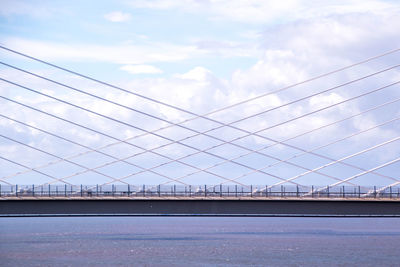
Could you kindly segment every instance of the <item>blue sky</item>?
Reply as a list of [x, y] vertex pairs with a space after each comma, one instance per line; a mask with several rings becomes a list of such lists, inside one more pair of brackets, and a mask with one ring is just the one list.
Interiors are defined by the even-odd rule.
[[[127, 2], [89, 1], [75, 5], [63, 1], [53, 2], [41, 2], [40, 8], [29, 2], [21, 2], [20, 7], [25, 11], [18, 10], [18, 4], [9, 1], [6, 5], [12, 6], [7, 14], [7, 7], [1, 19], [2, 23], [2, 38], [18, 38], [23, 37], [30, 40], [68, 45], [94, 46], [99, 44], [111, 47], [125, 45], [139, 46], [143, 49], [148, 46], [151, 52], [159, 52], [165, 55], [169, 50], [163, 51], [165, 45], [171, 46], [177, 58], [168, 57], [165, 61], [155, 57], [140, 59], [136, 62], [153, 64], [163, 71], [162, 76], [169, 75], [201, 65], [213, 71], [219, 75], [226, 76], [236, 69], [250, 66], [256, 62], [257, 58], [253, 55], [234, 56], [218, 55], [219, 46], [223, 50], [230, 46], [253, 46], [251, 33], [257, 34], [259, 27], [236, 22], [223, 23], [219, 20], [213, 20], [203, 13], [198, 14], [177, 9], [170, 10], [143, 8], [136, 8]], [[89, 67], [97, 73], [117, 69], [119, 65], [109, 66], [94, 64]], [[180, 54], [178, 49], [182, 48], [190, 50], [197, 50], [194, 55]], [[78, 58], [74, 58], [81, 63], [86, 63]], [[96, 60], [91, 59], [87, 64]], [[129, 62], [136, 63], [134, 59]], [[121, 76], [125, 73], [117, 73]]]
[[[223, 1], [166, 0], [142, 1], [3, 1], [0, 8], [0, 43], [5, 46], [179, 107], [201, 114], [263, 94], [400, 47], [398, 32], [400, 24], [400, 4], [396, 1], [360, 0], [344, 1]], [[399, 86], [395, 86], [306, 117], [261, 133], [274, 140], [290, 139], [289, 144], [307, 151], [369, 128], [399, 116], [399, 104], [395, 103], [297, 139], [290, 138], [311, 129], [321, 127], [399, 97]], [[399, 54], [395, 53], [333, 75], [209, 116], [224, 123], [228, 123], [398, 64]], [[336, 103], [397, 81], [399, 77], [398, 68], [388, 71], [357, 83], [322, 94], [233, 125], [252, 132], [278, 124], [319, 108]], [[2, 61], [59, 81], [122, 104], [176, 123], [191, 117], [190, 115], [137, 98], [0, 50]], [[0, 71], [2, 77], [150, 131], [163, 127], [167, 123], [151, 119], [120, 107], [102, 102], [8, 68], [3, 66]], [[2, 82], [0, 94], [85, 125], [121, 139], [131, 138], [141, 132], [132, 128], [91, 115], [71, 107]], [[94, 148], [104, 146], [115, 141], [23, 108], [2, 99], [0, 103], [0, 114], [20, 120]], [[64, 158], [86, 150], [1, 118], [0, 125], [3, 134]], [[333, 159], [339, 159], [397, 137], [399, 133], [398, 121], [376, 128], [337, 144], [321, 149], [321, 153]], [[362, 169], [357, 169], [335, 165], [325, 169], [326, 174], [346, 178], [397, 158], [400, 153], [398, 143], [394, 142], [348, 160]], [[55, 159], [3, 139], [0, 142], [0, 153], [31, 167], [42, 165]], [[273, 175], [286, 179], [330, 162], [325, 158], [306, 155], [289, 161], [306, 168], [302, 169], [283, 163], [269, 169]], [[211, 170], [224, 177], [237, 177], [250, 170], [236, 164], [226, 163]], [[261, 155], [252, 153], [236, 160], [255, 169], [277, 162]], [[155, 169], [172, 177], [183, 176], [196, 169], [175, 162]], [[58, 177], [72, 175], [81, 168], [64, 163], [40, 169]], [[204, 169], [218, 162], [218, 158], [203, 153], [183, 159], [187, 162]], [[129, 160], [134, 163], [149, 168], [167, 161], [149, 152]], [[138, 170], [121, 162], [99, 169], [112, 176], [127, 175]], [[194, 150], [177, 144], [155, 150], [172, 158], [182, 157]], [[224, 145], [209, 151], [225, 158], [239, 156], [247, 151], [231, 145]], [[73, 160], [93, 168], [109, 161], [107, 157], [93, 153]], [[203, 136], [184, 140], [186, 144], [202, 150], [217, 145], [218, 141]], [[252, 135], [234, 142], [252, 149], [259, 149], [272, 142]], [[218, 183], [221, 179], [204, 171], [184, 179], [193, 184]], [[30, 172], [7, 179], [13, 183], [41, 183], [49, 179]], [[302, 151], [276, 144], [267, 151], [282, 160]], [[273, 184], [280, 181], [258, 172], [242, 178], [243, 183]], [[135, 138], [135, 145], [150, 149], [167, 142], [158, 137], [147, 136]], [[165, 178], [146, 172], [128, 182], [156, 184], [165, 182]], [[298, 179], [304, 184], [327, 184], [334, 182], [325, 176], [313, 173]], [[109, 180], [92, 173], [86, 173], [70, 180], [75, 183], [101, 183]], [[209, 132], [226, 141], [244, 135], [239, 131], [226, 128]], [[370, 174], [356, 180], [361, 184], [391, 184], [393, 180]], [[136, 153], [132, 147], [120, 144], [106, 150], [118, 158]], [[173, 127], [159, 132], [172, 140], [180, 140], [191, 132]], [[182, 125], [202, 131], [216, 127], [215, 123], [200, 119]], [[3, 161], [0, 176], [4, 178], [24, 169]], [[399, 165], [394, 164], [380, 170], [384, 175], [396, 177]]]

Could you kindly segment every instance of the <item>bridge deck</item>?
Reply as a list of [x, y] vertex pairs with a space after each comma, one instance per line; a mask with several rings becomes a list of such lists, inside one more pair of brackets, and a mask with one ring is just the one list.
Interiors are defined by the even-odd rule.
[[349, 199], [331, 198], [257, 198], [243, 197], [239, 198], [225, 197], [220, 198], [212, 197], [203, 198], [199, 197], [167, 197], [163, 198], [155, 197], [100, 197], [71, 197], [67, 198], [61, 197], [9, 197], [0, 199], [0, 216], [163, 216], [281, 216], [396, 216], [400, 216], [400, 199], [378, 198]]

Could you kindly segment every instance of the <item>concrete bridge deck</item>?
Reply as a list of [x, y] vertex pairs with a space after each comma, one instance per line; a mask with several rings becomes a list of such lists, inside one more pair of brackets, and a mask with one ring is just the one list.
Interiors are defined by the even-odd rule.
[[319, 217], [333, 216], [338, 217], [400, 217], [400, 199], [394, 198], [297, 198], [280, 198], [242, 197], [238, 198], [230, 197], [66, 197], [1, 197], [0, 202], [0, 216], [103, 216], [281, 216], [302, 217], [306, 216]]

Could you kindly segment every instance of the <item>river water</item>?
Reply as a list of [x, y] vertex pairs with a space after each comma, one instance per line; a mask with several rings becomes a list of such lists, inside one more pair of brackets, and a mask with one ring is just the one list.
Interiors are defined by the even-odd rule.
[[186, 266], [400, 266], [400, 219], [392, 218], [281, 218], [199, 217], [88, 217], [52, 218], [0, 218], [0, 266]]

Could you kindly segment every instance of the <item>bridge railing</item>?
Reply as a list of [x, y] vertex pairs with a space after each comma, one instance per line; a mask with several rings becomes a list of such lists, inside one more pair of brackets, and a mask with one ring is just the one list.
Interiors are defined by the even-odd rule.
[[61, 184], [57, 185], [0, 185], [0, 197], [96, 197], [201, 197], [222, 197], [241, 198], [245, 197], [256, 198], [400, 198], [400, 186], [391, 187], [362, 186], [337, 186], [333, 187], [323, 186], [299, 186], [287, 185], [283, 186], [253, 185], [244, 186], [234, 185], [191, 185], [187, 186], [181, 185], [123, 185], [119, 184], [115, 185], [74, 185]]

